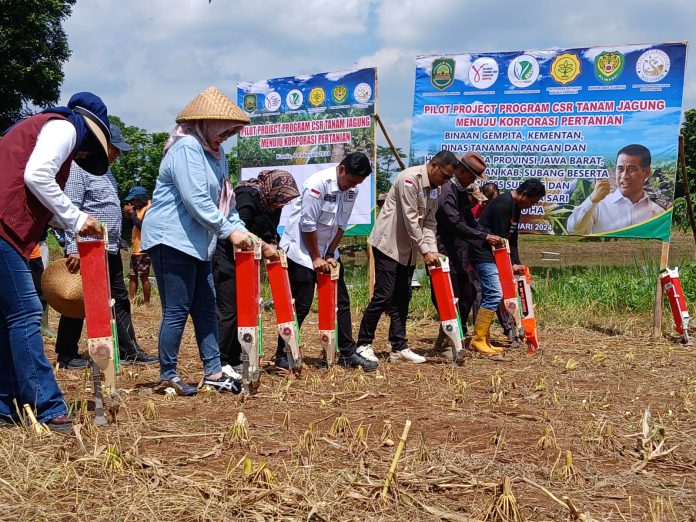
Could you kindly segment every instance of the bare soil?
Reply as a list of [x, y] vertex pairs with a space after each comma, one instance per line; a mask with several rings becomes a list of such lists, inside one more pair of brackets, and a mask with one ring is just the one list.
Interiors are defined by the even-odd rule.
[[[157, 367], [125, 368], [120, 380], [122, 399], [116, 423], [96, 428], [87, 412], [76, 434], [38, 437], [19, 429], [0, 430], [0, 519], [13, 520], [309, 520], [516, 520], [512, 511], [506, 519], [492, 511], [504, 476], [510, 477], [520, 516], [530, 520], [696, 520], [696, 363], [693, 350], [677, 344], [673, 337], [651, 342], [646, 328], [633, 321], [595, 328], [541, 327], [543, 353], [529, 358], [524, 350], [507, 349], [503, 362], [468, 357], [462, 367], [453, 367], [431, 349], [438, 328], [432, 320], [409, 321], [410, 345], [428, 357], [426, 365], [392, 364], [382, 359], [378, 373], [322, 369], [315, 316], [309, 316], [303, 329], [307, 365], [297, 380], [276, 372], [268, 356], [259, 393], [241, 403], [237, 395], [201, 394], [197, 397], [168, 400], [152, 390], [159, 380]], [[141, 346], [155, 354], [159, 309], [136, 308], [134, 318]], [[180, 374], [193, 384], [202, 377], [193, 331], [189, 323], [181, 348]], [[413, 423], [393, 484], [386, 499], [379, 498], [406, 419]], [[81, 372], [56, 371], [67, 401], [89, 397]], [[240, 411], [248, 418], [249, 441], [238, 441], [228, 434]], [[388, 354], [386, 317], [381, 323], [376, 348], [382, 358]], [[275, 338], [273, 313], [266, 318], [265, 340]], [[567, 450], [571, 452], [572, 468], [565, 467]], [[494, 330], [493, 341], [503, 340], [499, 331]]]
[[[175, 520], [179, 521], [268, 520], [567, 520], [696, 521], [696, 351], [678, 344], [665, 317], [665, 338], [655, 342], [649, 337], [650, 317], [626, 317], [622, 322], [600, 317], [575, 327], [541, 322], [542, 353], [529, 358], [524, 351], [507, 348], [502, 362], [469, 356], [462, 367], [454, 367], [431, 348], [438, 329], [430, 314], [414, 313], [409, 322], [410, 345], [429, 359], [423, 365], [388, 364], [387, 319], [382, 320], [375, 345], [382, 362], [376, 373], [323, 368], [314, 315], [309, 316], [303, 328], [305, 367], [298, 379], [275, 371], [272, 362], [275, 322], [271, 311], [265, 318], [266, 356], [260, 390], [244, 402], [236, 395], [203, 393], [194, 398], [168, 398], [153, 391], [159, 380], [158, 367], [125, 367], [118, 381], [122, 392], [116, 421], [105, 427], [94, 427], [92, 394], [86, 374], [57, 369], [56, 374], [68, 404], [88, 404], [72, 434], [34, 435], [29, 429], [0, 429], [0, 520]], [[598, 243], [577, 238], [521, 237], [521, 257], [532, 266], [642, 265], [658, 263], [661, 245], [656, 241], [621, 240]], [[160, 309], [135, 308], [134, 321], [141, 346], [156, 354]], [[180, 374], [195, 385], [203, 377], [194, 335], [189, 323], [181, 345]], [[413, 425], [392, 486], [383, 500], [381, 492], [406, 419]], [[694, 260], [693, 237], [675, 232], [671, 245], [671, 264]], [[504, 477], [512, 479], [512, 491], [518, 510], [495, 511]], [[238, 440], [242, 430], [231, 431], [240, 412], [247, 416], [249, 440]], [[545, 261], [543, 252], [558, 252], [559, 261]], [[505, 346], [501, 332], [494, 328], [493, 340]], [[53, 362], [53, 341], [46, 340], [47, 353]], [[363, 262], [364, 252], [355, 252], [352, 261]], [[355, 323], [363, 311], [354, 310]]]

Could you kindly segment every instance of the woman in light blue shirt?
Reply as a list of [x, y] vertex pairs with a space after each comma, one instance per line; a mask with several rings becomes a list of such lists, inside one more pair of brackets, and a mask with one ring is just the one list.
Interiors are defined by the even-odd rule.
[[[165, 151], [150, 208], [146, 214], [142, 229], [142, 249], [150, 252], [162, 306], [162, 319], [159, 333], [160, 389], [172, 388], [180, 395], [194, 395], [198, 388], [186, 384], [177, 374], [177, 359], [182, 336], [187, 319], [191, 316], [205, 375], [203, 383], [218, 390], [239, 393], [242, 385], [239, 381], [221, 371], [215, 296], [211, 260], [218, 238], [229, 240], [237, 248], [250, 248], [257, 238], [248, 232], [234, 207], [234, 194], [228, 176], [228, 167], [221, 143], [235, 134], [250, 121], [247, 115], [217, 89], [210, 87], [197, 96], [176, 116], [178, 125], [165, 145]], [[264, 244], [264, 257], [275, 257], [275, 248]]]

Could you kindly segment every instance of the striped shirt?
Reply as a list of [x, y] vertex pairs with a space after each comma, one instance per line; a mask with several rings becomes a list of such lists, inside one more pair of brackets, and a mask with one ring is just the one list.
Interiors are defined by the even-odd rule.
[[[108, 237], [108, 253], [118, 253], [121, 242], [122, 217], [117, 183], [109, 169], [103, 176], [92, 175], [73, 162], [70, 170], [70, 174], [65, 187], [64, 192], [77, 207], [97, 220], [107, 225]], [[70, 230], [65, 230], [65, 250], [67, 254], [77, 253], [77, 245], [75, 241], [75, 233]]]

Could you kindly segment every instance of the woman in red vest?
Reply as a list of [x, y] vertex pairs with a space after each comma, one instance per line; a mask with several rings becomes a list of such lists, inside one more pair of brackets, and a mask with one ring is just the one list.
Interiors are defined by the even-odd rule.
[[0, 281], [0, 409], [0, 424], [16, 423], [19, 419], [15, 401], [18, 406], [29, 404], [36, 412], [38, 421], [57, 431], [70, 431], [72, 424], [51, 367], [45, 355], [40, 329], [42, 307], [33, 284], [28, 259], [50, 221], [60, 227], [91, 236], [102, 236], [101, 226], [94, 218], [80, 211], [63, 193], [72, 161], [94, 174], [104, 174], [108, 168], [107, 147], [110, 136], [107, 109], [100, 98], [89, 92], [74, 94], [66, 107], [52, 108], [18, 122], [8, 130], [0, 142]]

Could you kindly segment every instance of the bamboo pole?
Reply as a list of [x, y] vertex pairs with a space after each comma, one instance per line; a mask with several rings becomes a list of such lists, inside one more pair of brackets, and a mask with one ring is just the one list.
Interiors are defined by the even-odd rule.
[[397, 152], [395, 147], [391, 139], [388, 134], [384, 125], [379, 115], [375, 113], [374, 117], [378, 124], [388, 144], [391, 151], [397, 162], [403, 171], [406, 167], [401, 158]]
[[[663, 301], [663, 291], [660, 276], [658, 273], [656, 284], [655, 295], [655, 306], [653, 316], [653, 331], [652, 335], [653, 339], [657, 339], [661, 337], [662, 333], [662, 318], [664, 302]], [[668, 266], [670, 242], [662, 242], [662, 245], [660, 261], [660, 272]]]
[[401, 436], [394, 456], [390, 466], [380, 498], [385, 499], [387, 496], [388, 490], [393, 480], [396, 470], [399, 461], [404, 448], [410, 430], [411, 424], [411, 420], [406, 420], [403, 432]]
[[684, 143], [684, 138], [683, 134], [680, 134], [679, 139], [679, 148], [680, 164], [685, 196], [687, 214], [694, 238], [695, 245], [696, 247], [696, 222], [693, 211], [688, 181], [688, 176], [686, 167]]

